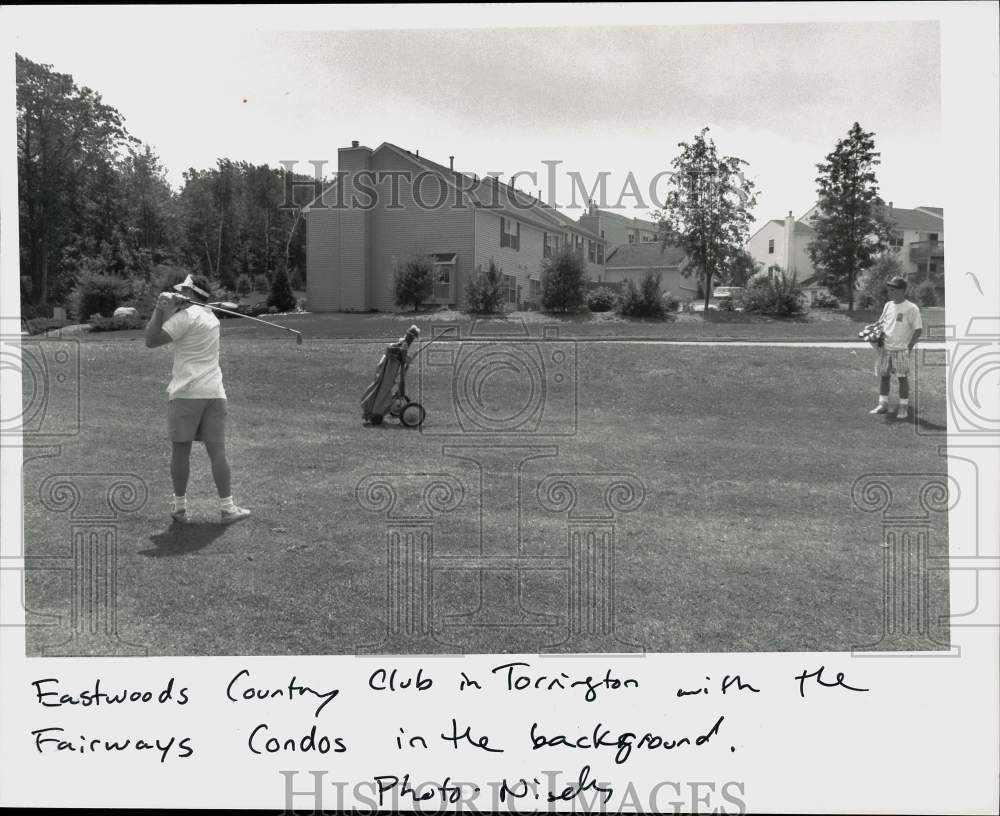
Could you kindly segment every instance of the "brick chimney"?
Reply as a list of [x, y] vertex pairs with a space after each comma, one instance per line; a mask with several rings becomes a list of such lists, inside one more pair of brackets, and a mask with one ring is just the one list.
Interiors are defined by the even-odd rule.
[[[336, 264], [338, 283], [338, 307], [342, 310], [363, 310], [368, 308], [370, 281], [370, 233], [371, 211], [354, 206], [355, 195], [362, 204], [369, 200], [370, 194], [356, 184], [357, 173], [372, 170], [372, 149], [361, 145], [356, 141], [352, 141], [351, 147], [338, 149], [338, 168], [341, 174], [342, 191], [336, 198], [341, 208], [339, 212], [339, 231]], [[363, 186], [370, 188], [370, 181]]]

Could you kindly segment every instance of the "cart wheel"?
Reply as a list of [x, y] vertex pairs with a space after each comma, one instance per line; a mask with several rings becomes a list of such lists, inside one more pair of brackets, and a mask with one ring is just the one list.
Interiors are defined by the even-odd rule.
[[408, 400], [404, 397], [397, 397], [392, 400], [389, 412], [390, 416], [399, 417], [408, 404]]
[[407, 427], [419, 427], [423, 422], [426, 416], [426, 410], [418, 403], [414, 402], [410, 402], [405, 405], [400, 415], [400, 420], [403, 425]]

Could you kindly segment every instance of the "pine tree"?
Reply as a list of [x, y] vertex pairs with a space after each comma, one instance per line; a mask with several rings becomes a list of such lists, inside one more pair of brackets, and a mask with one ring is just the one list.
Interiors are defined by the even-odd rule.
[[267, 302], [268, 307], [274, 307], [280, 312], [287, 312], [295, 310], [296, 306], [296, 300], [292, 291], [288, 277], [284, 269], [279, 267], [277, 271], [275, 272]]
[[817, 168], [818, 200], [817, 210], [811, 221], [815, 236], [808, 250], [814, 266], [820, 274], [820, 281], [839, 296], [847, 300], [849, 312], [854, 308], [856, 282], [859, 271], [869, 267], [874, 259], [886, 248], [890, 228], [883, 216], [883, 201], [879, 198], [875, 168], [880, 162], [880, 154], [875, 151], [874, 133], [865, 132], [856, 121], [845, 139], [838, 140], [836, 147]]

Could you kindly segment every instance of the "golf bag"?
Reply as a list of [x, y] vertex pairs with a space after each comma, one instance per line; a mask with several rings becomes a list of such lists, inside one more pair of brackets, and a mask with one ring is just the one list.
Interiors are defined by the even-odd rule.
[[405, 427], [419, 427], [427, 414], [420, 404], [412, 401], [406, 396], [405, 377], [409, 364], [409, 349], [420, 330], [415, 326], [411, 326], [404, 336], [394, 343], [387, 346], [376, 368], [374, 380], [365, 391], [361, 401], [363, 420], [366, 424], [380, 425], [386, 415], [397, 417]]

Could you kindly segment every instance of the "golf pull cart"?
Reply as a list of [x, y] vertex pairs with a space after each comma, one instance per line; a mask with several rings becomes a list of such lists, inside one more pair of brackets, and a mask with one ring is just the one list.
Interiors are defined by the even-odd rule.
[[410, 364], [435, 338], [425, 344], [413, 355], [409, 355], [410, 346], [421, 332], [416, 325], [412, 325], [398, 341], [387, 346], [376, 368], [374, 380], [366, 390], [361, 401], [363, 422], [368, 425], [380, 425], [386, 415], [396, 418], [406, 427], [419, 427], [426, 419], [426, 412], [422, 405], [410, 399], [406, 394], [405, 376]]

